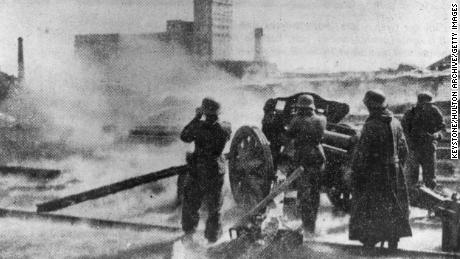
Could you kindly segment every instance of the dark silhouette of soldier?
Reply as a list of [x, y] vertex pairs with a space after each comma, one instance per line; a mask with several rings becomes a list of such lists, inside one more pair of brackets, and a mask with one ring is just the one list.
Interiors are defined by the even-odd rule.
[[321, 141], [323, 137], [326, 126], [326, 119], [323, 115], [316, 114], [314, 100], [312, 96], [308, 95], [302, 95], [298, 97], [296, 106], [298, 111], [288, 126], [286, 133], [287, 137], [294, 139], [295, 155], [295, 161], [305, 169], [297, 184], [297, 193], [299, 205], [304, 231], [304, 236], [308, 237], [315, 233], [315, 226], [320, 199], [320, 188], [321, 172], [324, 168], [325, 162], [325, 156]]
[[[223, 185], [225, 169], [222, 153], [227, 141], [230, 139], [231, 131], [229, 123], [222, 123], [218, 121], [218, 117], [220, 110], [220, 104], [210, 98], [204, 98], [201, 107], [197, 108], [195, 117], [183, 130], [181, 134], [181, 139], [187, 143], [195, 142], [195, 147], [194, 152], [188, 161], [191, 169], [187, 178], [184, 190], [182, 214], [182, 228], [186, 235], [185, 239], [191, 240], [199, 221], [199, 210], [203, 201], [205, 201], [208, 209], [208, 217], [206, 222], [205, 237], [211, 243], [215, 242], [218, 238], [221, 229], [220, 220], [220, 211], [222, 204], [221, 190]], [[206, 120], [200, 120], [204, 114]]]
[[378, 242], [388, 241], [389, 248], [396, 249], [400, 238], [412, 235], [409, 223], [409, 209], [407, 185], [402, 171], [407, 154], [407, 147], [402, 128], [399, 122], [386, 107], [384, 94], [377, 90], [370, 90], [365, 95], [364, 102], [369, 111], [369, 115], [363, 127], [360, 139], [353, 156], [352, 163], [352, 207], [349, 228], [349, 239], [361, 241], [365, 246], [372, 247]]
[[406, 136], [408, 140], [409, 153], [408, 162], [406, 167], [409, 186], [413, 186], [418, 183], [419, 175], [419, 167], [422, 166], [423, 180], [428, 188], [434, 189], [436, 185], [435, 173], [436, 153], [437, 140], [441, 136], [438, 132], [445, 128], [441, 111], [433, 103], [433, 96], [428, 92], [419, 93], [416, 106], [406, 112], [402, 120], [402, 124]]
[[283, 121], [283, 114], [277, 114], [276, 109], [276, 99], [270, 99], [265, 102], [264, 108], [264, 116], [262, 120], [262, 131], [267, 138], [270, 143], [270, 147], [273, 158], [274, 166], [276, 171], [279, 160], [281, 148], [283, 144], [283, 139], [282, 137], [285, 132]]

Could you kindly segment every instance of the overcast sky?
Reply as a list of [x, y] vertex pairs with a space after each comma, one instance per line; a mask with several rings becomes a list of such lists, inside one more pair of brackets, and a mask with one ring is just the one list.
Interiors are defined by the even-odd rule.
[[[422, 66], [426, 66], [449, 54], [450, 20], [450, 1], [414, 0], [352, 0], [234, 0], [233, 19], [233, 59], [251, 59], [253, 55], [253, 28], [262, 26], [265, 31], [264, 44], [266, 56], [284, 70], [302, 69], [310, 72], [374, 70], [385, 67], [394, 67], [401, 63], [406, 63]], [[193, 0], [0, 0], [0, 70], [16, 74], [16, 37], [23, 36], [25, 45], [26, 60], [37, 60], [42, 55], [56, 55], [73, 52], [73, 38], [74, 34], [93, 33], [116, 33], [157, 32], [165, 30], [166, 20], [171, 19], [193, 20]]]

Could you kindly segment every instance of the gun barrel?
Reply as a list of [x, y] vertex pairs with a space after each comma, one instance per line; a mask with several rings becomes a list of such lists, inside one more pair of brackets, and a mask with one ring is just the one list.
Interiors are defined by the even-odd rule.
[[411, 203], [414, 206], [427, 209], [434, 209], [438, 208], [443, 205], [448, 204], [455, 204], [458, 202], [447, 195], [452, 196], [452, 192], [446, 194], [447, 190], [443, 190], [443, 193], [440, 193], [429, 188], [425, 186], [418, 186], [418, 187], [410, 189]]
[[343, 150], [347, 150], [347, 151], [351, 149], [354, 143], [354, 137], [349, 135], [339, 133], [331, 131], [326, 130], [324, 134], [322, 142], [330, 146], [338, 148]]

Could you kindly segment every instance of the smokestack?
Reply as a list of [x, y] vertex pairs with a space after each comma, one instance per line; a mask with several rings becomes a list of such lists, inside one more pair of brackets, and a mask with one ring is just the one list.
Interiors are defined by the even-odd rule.
[[19, 83], [22, 83], [24, 79], [25, 74], [24, 67], [23, 47], [23, 41], [22, 37], [19, 37], [18, 40], [18, 79]]
[[262, 62], [264, 61], [263, 52], [262, 42], [263, 32], [263, 28], [257, 28], [254, 30], [255, 44], [255, 52], [254, 61], [258, 62]]

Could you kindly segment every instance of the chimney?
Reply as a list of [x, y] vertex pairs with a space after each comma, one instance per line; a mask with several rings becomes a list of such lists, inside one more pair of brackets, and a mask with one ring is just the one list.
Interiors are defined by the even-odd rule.
[[263, 52], [262, 42], [263, 32], [263, 28], [257, 28], [254, 30], [255, 44], [255, 50], [254, 61], [257, 62], [262, 62], [264, 61]]
[[22, 83], [24, 79], [25, 74], [24, 70], [24, 66], [23, 47], [23, 41], [22, 37], [19, 37], [18, 40], [18, 79], [19, 83]]

